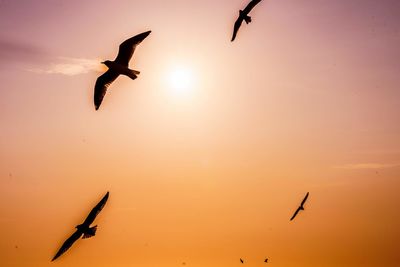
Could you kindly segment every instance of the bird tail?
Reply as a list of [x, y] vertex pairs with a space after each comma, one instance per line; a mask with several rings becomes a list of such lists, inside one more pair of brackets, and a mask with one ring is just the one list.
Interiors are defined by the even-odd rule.
[[135, 80], [140, 73], [139, 71], [129, 69], [126, 74], [126, 75], [132, 79], [133, 80]]
[[93, 236], [95, 236], [95, 234], [97, 230], [97, 224], [96, 226], [89, 228], [87, 232], [85, 232], [82, 238], [84, 239], [89, 238]]
[[252, 21], [252, 20], [250, 16], [246, 15], [244, 18], [244, 19], [247, 25], [248, 24]]

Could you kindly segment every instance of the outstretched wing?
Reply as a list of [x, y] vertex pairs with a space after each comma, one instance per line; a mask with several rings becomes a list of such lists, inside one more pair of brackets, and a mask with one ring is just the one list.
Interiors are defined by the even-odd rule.
[[247, 14], [260, 2], [262, 1], [260, 0], [253, 0], [250, 2], [249, 3], [243, 11], [246, 15]]
[[81, 237], [82, 233], [82, 232], [78, 230], [72, 234], [63, 244], [59, 250], [53, 258], [52, 261], [56, 260], [59, 257], [72, 246], [72, 244], [76, 241]]
[[301, 206], [303, 206], [307, 199], [309, 195], [309, 193], [308, 191], [305, 197], [301, 203]]
[[291, 217], [290, 221], [291, 221], [296, 217], [298, 213], [301, 209], [300, 206], [295, 212], [293, 216]]
[[107, 201], [109, 196], [109, 192], [107, 192], [103, 198], [100, 201], [91, 211], [85, 220], [83, 224], [84, 225], [89, 227], [93, 222], [98, 214], [103, 208]]
[[239, 16], [234, 25], [234, 28], [232, 37], [231, 41], [232, 43], [235, 39], [238, 31], [243, 21], [243, 19]]
[[106, 93], [109, 86], [119, 75], [118, 73], [109, 69], [103, 75], [99, 76], [97, 80], [96, 81], [94, 93], [94, 101], [95, 109], [98, 110]]
[[121, 43], [119, 47], [119, 51], [117, 56], [115, 60], [113, 60], [117, 63], [128, 67], [130, 59], [131, 59], [137, 45], [141, 43], [151, 32], [152, 31], [147, 31], [130, 38]]

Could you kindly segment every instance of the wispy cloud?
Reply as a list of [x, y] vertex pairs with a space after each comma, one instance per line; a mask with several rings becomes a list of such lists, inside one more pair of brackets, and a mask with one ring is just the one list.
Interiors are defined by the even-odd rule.
[[0, 68], [10, 68], [10, 65], [21, 65], [23, 70], [41, 74], [57, 74], [71, 76], [88, 73], [93, 71], [98, 72], [104, 71], [106, 68], [101, 64], [99, 59], [78, 58], [64, 57], [52, 57], [43, 47], [37, 46], [31, 43], [17, 40], [10, 40], [0, 36]]
[[88, 73], [93, 71], [98, 72], [104, 71], [104, 67], [100, 64], [100, 60], [96, 59], [76, 58], [62, 57], [57, 58], [61, 62], [49, 64], [51, 65], [46, 68], [39, 68], [29, 69], [29, 71], [42, 74], [59, 74], [64, 75], [71, 76]]
[[400, 167], [400, 163], [384, 164], [386, 163], [360, 163], [356, 164], [348, 164], [337, 166], [335, 166], [335, 168], [342, 169], [356, 170], [363, 169], [382, 169], [389, 168]]
[[7, 66], [11, 63], [23, 63], [35, 61], [41, 61], [46, 57], [46, 53], [39, 47], [27, 42], [11, 40], [5, 40], [4, 38], [0, 38], [0, 65]]

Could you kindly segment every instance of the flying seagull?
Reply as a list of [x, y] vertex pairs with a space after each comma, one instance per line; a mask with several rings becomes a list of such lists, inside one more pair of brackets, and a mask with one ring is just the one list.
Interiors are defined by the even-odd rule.
[[301, 203], [301, 204], [295, 212], [293, 216], [292, 216], [290, 220], [292, 221], [297, 215], [299, 211], [304, 210], [304, 206], [303, 206], [305, 203], [309, 195], [309, 193], [308, 191], [302, 202]]
[[243, 264], [244, 263], [243, 259], [240, 258], [240, 262]]
[[95, 85], [94, 96], [94, 101], [95, 109], [98, 110], [100, 106], [108, 88], [113, 81], [120, 75], [125, 75], [132, 79], [132, 80], [136, 79], [140, 72], [135, 70], [129, 69], [129, 62], [132, 57], [136, 47], [139, 44], [151, 33], [151, 31], [147, 31], [130, 38], [121, 43], [119, 47], [119, 51], [117, 56], [114, 61], [107, 60], [101, 63], [106, 65], [108, 69], [103, 75], [99, 76], [97, 80]]
[[239, 16], [234, 25], [233, 35], [231, 41], [232, 42], [235, 40], [237, 33], [242, 24], [243, 20], [248, 24], [252, 21], [250, 16], [247, 15], [251, 12], [250, 11], [262, 0], [251, 0], [244, 10], [240, 10], [239, 12]]
[[93, 226], [95, 227], [90, 227], [90, 226], [93, 222], [98, 214], [103, 208], [107, 201], [109, 196], [109, 192], [107, 192], [103, 198], [100, 201], [91, 211], [85, 220], [82, 224], [76, 226], [76, 230], [63, 244], [52, 260], [53, 261], [57, 259], [59, 257], [72, 246], [72, 244], [76, 241], [83, 235], [83, 239], [89, 238], [95, 235], [97, 229], [97, 225]]

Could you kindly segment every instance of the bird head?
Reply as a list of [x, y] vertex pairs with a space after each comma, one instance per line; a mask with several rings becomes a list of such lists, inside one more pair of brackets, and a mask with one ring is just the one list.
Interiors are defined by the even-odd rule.
[[103, 64], [107, 66], [109, 66], [111, 62], [110, 60], [107, 60], [100, 63]]

